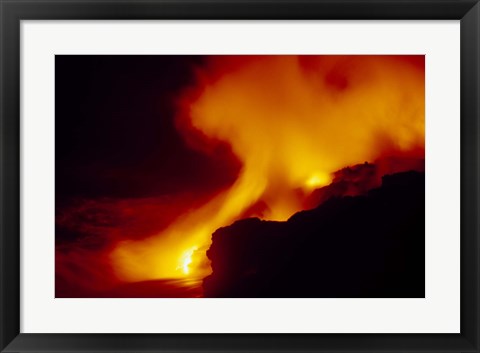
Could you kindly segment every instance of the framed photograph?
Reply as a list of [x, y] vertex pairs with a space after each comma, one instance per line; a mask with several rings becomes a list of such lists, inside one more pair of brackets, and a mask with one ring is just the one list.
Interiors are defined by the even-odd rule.
[[479, 352], [479, 101], [480, 6], [476, 0], [363, 1], [283, 0], [238, 1], [0, 0], [1, 42], [1, 312], [0, 346], [2, 352], [265, 352], [361, 352]]

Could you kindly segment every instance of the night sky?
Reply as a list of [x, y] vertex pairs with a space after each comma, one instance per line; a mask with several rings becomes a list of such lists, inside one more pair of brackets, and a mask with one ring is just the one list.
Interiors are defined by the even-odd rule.
[[107, 197], [115, 198], [155, 196], [180, 192], [209, 193], [232, 182], [238, 170], [238, 165], [226, 144], [218, 143], [208, 156], [189, 148], [174, 126], [175, 100], [180, 90], [192, 82], [194, 68], [203, 65], [201, 56], [70, 56], [56, 55], [56, 202], [62, 204], [74, 197], [90, 198]]

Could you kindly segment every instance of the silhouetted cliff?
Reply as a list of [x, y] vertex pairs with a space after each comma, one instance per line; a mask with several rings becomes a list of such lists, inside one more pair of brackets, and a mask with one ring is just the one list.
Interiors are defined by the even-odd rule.
[[212, 297], [424, 297], [425, 245], [425, 188], [424, 173], [413, 171], [384, 176], [381, 187], [372, 190], [363, 196], [332, 197], [314, 209], [297, 213], [286, 222], [261, 221], [257, 218], [240, 220], [229, 226], [219, 229], [213, 234], [211, 247], [206, 253], [212, 263], [213, 274], [204, 279], [204, 296]]

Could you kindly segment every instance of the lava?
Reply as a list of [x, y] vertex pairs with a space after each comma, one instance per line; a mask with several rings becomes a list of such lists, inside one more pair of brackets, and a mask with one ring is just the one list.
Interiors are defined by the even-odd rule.
[[181, 215], [161, 233], [146, 239], [120, 241], [109, 256], [118, 277], [126, 281], [138, 281], [167, 278], [201, 278], [212, 272], [205, 254], [210, 244], [211, 235], [216, 229], [229, 225], [258, 203], [265, 204], [260, 217], [269, 220], [285, 220], [303, 208], [305, 198], [315, 189], [330, 184], [335, 171], [347, 166], [374, 160], [392, 153], [424, 153], [425, 115], [424, 56], [212, 56], [207, 66], [197, 68], [197, 85], [188, 88], [178, 102], [177, 125], [189, 146], [202, 150], [221, 142], [227, 142], [243, 166], [236, 181], [227, 189], [201, 206]]

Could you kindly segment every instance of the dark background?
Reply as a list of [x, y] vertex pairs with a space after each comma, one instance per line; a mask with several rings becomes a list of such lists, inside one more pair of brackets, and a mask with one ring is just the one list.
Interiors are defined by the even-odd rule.
[[84, 56], [56, 55], [56, 92], [55, 106], [56, 200], [61, 205], [73, 197], [138, 197], [170, 194], [185, 190], [201, 193], [210, 193], [229, 183], [235, 178], [238, 166], [228, 146], [220, 144], [208, 155], [193, 150], [187, 146], [175, 127], [174, 117], [176, 100], [182, 89], [194, 81], [194, 68], [202, 65], [204, 60], [201, 56]]

